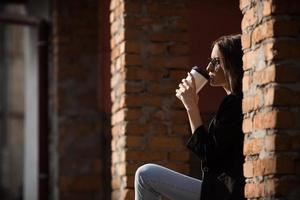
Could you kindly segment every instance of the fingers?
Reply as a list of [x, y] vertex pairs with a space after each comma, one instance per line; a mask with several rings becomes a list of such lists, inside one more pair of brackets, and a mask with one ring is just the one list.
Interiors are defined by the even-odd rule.
[[185, 79], [181, 80], [183, 81], [182, 85], [183, 84], [187, 90], [188, 89], [191, 87], [190, 82]]
[[189, 73], [188, 72], [188, 76], [191, 76], [189, 77], [190, 79], [191, 77], [192, 83], [188, 80], [186, 79], [188, 78], [182, 79], [182, 80], [180, 84], [179, 83], [179, 87], [180, 88], [176, 89], [176, 97], [180, 99], [182, 98], [182, 94], [186, 92], [188, 89], [189, 91], [191, 87], [192, 89], [194, 85], [193, 86], [194, 77]]
[[176, 89], [176, 97], [179, 99], [181, 99], [182, 95], [181, 96], [181, 91], [178, 89]]
[[194, 89], [195, 87], [195, 80], [193, 74], [192, 76], [190, 72], [188, 72], [188, 76], [190, 76], [191, 80], [191, 85]]
[[181, 83], [180, 82], [179, 87], [182, 91], [188, 90], [189, 86], [185, 83]]

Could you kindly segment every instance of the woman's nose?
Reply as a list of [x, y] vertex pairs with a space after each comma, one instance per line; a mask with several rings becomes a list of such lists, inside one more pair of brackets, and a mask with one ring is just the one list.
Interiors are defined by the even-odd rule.
[[207, 71], [209, 72], [213, 70], [212, 67], [211, 63], [209, 62], [206, 68]]

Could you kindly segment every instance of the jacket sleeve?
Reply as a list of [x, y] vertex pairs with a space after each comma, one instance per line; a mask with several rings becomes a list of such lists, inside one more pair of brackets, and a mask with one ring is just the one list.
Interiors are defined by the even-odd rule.
[[212, 121], [208, 132], [203, 125], [198, 127], [193, 134], [189, 139], [187, 143], [187, 147], [202, 159], [213, 156], [213, 157], [222, 155], [228, 151], [228, 149], [233, 147], [242, 140], [243, 136], [241, 128], [242, 120], [241, 101], [235, 98], [228, 101], [219, 108], [217, 115]]
[[242, 143], [243, 138], [242, 127], [242, 123], [243, 117], [241, 107], [241, 101], [237, 99], [234, 99], [229, 102], [219, 111], [215, 121], [210, 131], [210, 133], [213, 139], [213, 143], [212, 143], [214, 147], [212, 148], [214, 152], [210, 152], [220, 156], [229, 151], [230, 148], [233, 148]]
[[206, 150], [205, 144], [207, 143], [208, 135], [207, 131], [203, 125], [201, 125], [195, 130], [193, 134], [189, 139], [186, 145], [189, 149], [201, 158], [204, 159]]

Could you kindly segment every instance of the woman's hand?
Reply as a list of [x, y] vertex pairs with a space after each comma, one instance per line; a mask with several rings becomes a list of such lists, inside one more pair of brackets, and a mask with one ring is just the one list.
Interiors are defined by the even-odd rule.
[[180, 100], [181, 100], [186, 110], [194, 109], [198, 107], [198, 102], [199, 98], [196, 92], [195, 81], [193, 76], [188, 72], [188, 78], [192, 79], [190, 83], [187, 79], [182, 79], [182, 81], [179, 85], [179, 87], [180, 88], [176, 89], [176, 97]]

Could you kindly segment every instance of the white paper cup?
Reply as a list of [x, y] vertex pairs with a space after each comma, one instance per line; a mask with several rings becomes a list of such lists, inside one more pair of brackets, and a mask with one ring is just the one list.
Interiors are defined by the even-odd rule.
[[[194, 77], [196, 89], [196, 93], [198, 93], [204, 86], [208, 81], [209, 80], [209, 76], [207, 72], [204, 70], [196, 66], [195, 67], [194, 66], [190, 72], [193, 77]], [[191, 82], [191, 78], [187, 77], [187, 79], [190, 83]]]

